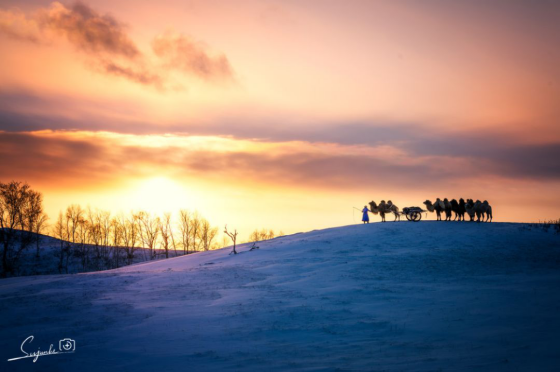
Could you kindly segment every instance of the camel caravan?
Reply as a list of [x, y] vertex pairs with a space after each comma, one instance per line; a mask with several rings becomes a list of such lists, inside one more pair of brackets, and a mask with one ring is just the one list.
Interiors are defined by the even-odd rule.
[[475, 203], [472, 199], [467, 199], [466, 203], [462, 197], [458, 202], [455, 198], [450, 201], [446, 198], [443, 201], [438, 197], [433, 204], [429, 199], [424, 202], [428, 211], [432, 212], [436, 211], [437, 220], [442, 221], [442, 212], [445, 212], [445, 221], [451, 221], [452, 214], [454, 214], [453, 220], [465, 221], [465, 213], [470, 217], [470, 221], [475, 221], [475, 215], [477, 222], [492, 222], [492, 208], [487, 201], [481, 202], [478, 199]]
[[[458, 202], [455, 198], [450, 201], [446, 198], [442, 200], [438, 197], [434, 203], [427, 199], [424, 203], [428, 212], [436, 212], [437, 220], [442, 221], [442, 213], [445, 213], [445, 221], [451, 221], [453, 216], [453, 221], [465, 221], [465, 215], [469, 215], [470, 221], [483, 222], [492, 222], [492, 208], [486, 200], [482, 202], [478, 199], [475, 203], [472, 198], [465, 201], [462, 197]], [[386, 202], [383, 200], [378, 204], [373, 201], [369, 203], [370, 209], [366, 206], [362, 209], [363, 217], [362, 219], [363, 223], [369, 223], [369, 217], [368, 213], [379, 214], [383, 222], [386, 222], [386, 214], [394, 214], [394, 221], [399, 221], [402, 214], [406, 216], [409, 221], [420, 221], [422, 212], [427, 212], [418, 207], [407, 207], [400, 211], [398, 207], [390, 200]]]

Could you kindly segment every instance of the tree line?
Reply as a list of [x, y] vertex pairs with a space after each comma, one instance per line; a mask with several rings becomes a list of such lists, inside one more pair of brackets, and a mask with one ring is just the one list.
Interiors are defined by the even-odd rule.
[[[218, 242], [218, 228], [197, 212], [184, 209], [180, 210], [176, 219], [171, 213], [166, 213], [161, 216], [142, 211], [113, 215], [109, 212], [75, 204], [68, 206], [65, 211], [61, 211], [51, 227], [47, 225], [48, 218], [43, 209], [43, 198], [41, 193], [31, 189], [27, 183], [13, 181], [9, 183], [0, 183], [0, 242], [2, 246], [2, 277], [16, 275], [24, 253], [34, 247], [35, 260], [41, 260], [41, 244], [42, 234], [47, 234], [58, 239], [57, 246], [53, 253], [59, 273], [68, 273], [70, 265], [79, 265], [79, 271], [94, 271], [116, 268], [136, 262], [166, 258], [225, 247], [229, 243], [226, 237]], [[257, 229], [250, 234], [249, 241], [260, 241], [270, 239], [276, 236], [273, 230]]]

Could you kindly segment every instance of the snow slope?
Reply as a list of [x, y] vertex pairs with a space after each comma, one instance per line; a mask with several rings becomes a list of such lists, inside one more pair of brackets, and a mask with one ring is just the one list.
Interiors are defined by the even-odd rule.
[[[429, 221], [416, 223], [406, 222], [348, 226], [287, 236], [260, 243], [260, 250], [248, 251], [249, 246], [241, 246], [239, 255], [228, 255], [230, 249], [206, 252], [97, 273], [12, 278], [0, 281], [0, 347], [2, 371], [376, 371], [560, 371], [560, 235], [521, 224], [497, 223], [487, 224]], [[36, 363], [29, 359], [7, 362], [8, 358], [21, 356], [20, 343], [30, 335], [36, 336], [27, 351], [46, 350], [52, 342], [57, 349], [59, 339], [72, 338], [76, 343], [76, 353], [40, 357]]]

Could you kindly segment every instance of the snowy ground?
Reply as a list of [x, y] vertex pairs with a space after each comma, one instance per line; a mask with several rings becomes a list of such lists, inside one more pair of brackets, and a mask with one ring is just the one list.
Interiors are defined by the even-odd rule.
[[[487, 223], [432, 222], [406, 222], [349, 226], [283, 237], [260, 243], [260, 250], [247, 251], [248, 246], [241, 247], [242, 253], [234, 256], [226, 249], [125, 267], [117, 270], [84, 274], [11, 278], [0, 281], [0, 345], [1, 371], [367, 371], [560, 371], [560, 235], [519, 224]], [[76, 340], [76, 353], [40, 357], [36, 363], [29, 359], [7, 362], [8, 358], [21, 356], [20, 343], [30, 335], [36, 336], [27, 351], [46, 350], [52, 342], [58, 350], [58, 340], [68, 337]]]

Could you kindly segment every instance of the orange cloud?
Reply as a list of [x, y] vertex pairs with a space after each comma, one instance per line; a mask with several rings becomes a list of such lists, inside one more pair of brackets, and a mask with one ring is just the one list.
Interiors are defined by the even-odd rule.
[[[301, 141], [267, 142], [212, 136], [164, 135], [135, 135], [104, 132], [68, 131], [38, 131], [33, 132], [0, 132], [0, 177], [44, 179], [60, 180], [87, 177], [89, 183], [117, 175], [121, 177], [141, 177], [160, 172], [223, 182], [251, 181], [260, 184], [271, 184], [310, 188], [335, 189], [339, 188], [362, 189], [369, 184], [384, 184], [394, 189], [407, 189], [412, 181], [425, 187], [478, 178], [517, 177], [524, 173], [529, 177], [553, 178], [559, 176], [553, 160], [539, 165], [534, 165], [540, 154], [548, 157], [558, 151], [558, 146], [547, 149], [524, 148], [516, 164], [509, 163], [500, 157], [484, 159], [475, 159], [463, 156], [415, 154], [400, 148], [387, 145], [373, 146], [314, 143]], [[522, 161], [522, 156], [529, 160]]]
[[166, 67], [177, 69], [186, 73], [195, 75], [205, 79], [230, 79], [234, 75], [229, 61], [225, 55], [210, 56], [204, 47], [198, 43], [183, 35], [176, 35], [169, 33], [154, 38], [152, 43], [152, 47], [156, 55], [164, 61]]
[[28, 19], [22, 11], [18, 9], [14, 9], [9, 11], [4, 10], [0, 10], [0, 32], [14, 39], [28, 42], [39, 43], [42, 38], [40, 27], [34, 19]]
[[134, 42], [130, 39], [125, 30], [124, 25], [108, 14], [103, 15], [95, 11], [87, 5], [81, 2], [77, 2], [69, 8], [58, 2], [54, 2], [49, 9], [41, 13], [39, 18], [39, 22], [46, 27], [67, 37], [70, 42], [75, 46], [89, 53], [105, 53], [117, 55], [132, 59], [141, 55], [141, 54]]
[[229, 60], [223, 53], [214, 57], [209, 55], [201, 44], [194, 42], [182, 35], [165, 34], [154, 39], [152, 47], [156, 57], [160, 58], [165, 70], [160, 69], [150, 64], [148, 59], [128, 34], [123, 23], [110, 15], [100, 13], [84, 3], [78, 1], [69, 7], [54, 1], [48, 9], [41, 9], [29, 18], [20, 9], [0, 10], [0, 32], [16, 40], [40, 43], [48, 39], [48, 33], [64, 37], [77, 49], [89, 56], [88, 64], [99, 72], [124, 78], [135, 83], [154, 86], [163, 91], [169, 77], [164, 77], [173, 69], [209, 80], [230, 79], [233, 75]]

